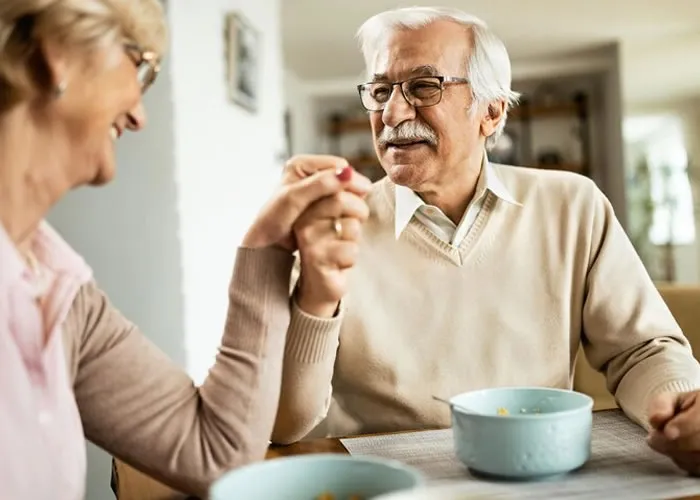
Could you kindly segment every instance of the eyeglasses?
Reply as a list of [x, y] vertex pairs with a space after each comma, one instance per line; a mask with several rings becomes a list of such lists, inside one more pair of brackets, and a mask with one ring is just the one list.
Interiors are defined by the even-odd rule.
[[155, 52], [144, 50], [138, 44], [128, 43], [124, 45], [125, 49], [132, 59], [137, 68], [137, 78], [141, 86], [142, 93], [145, 93], [149, 87], [153, 84], [157, 77], [160, 70], [160, 62]]
[[357, 87], [363, 107], [369, 111], [383, 111], [392, 95], [394, 86], [400, 86], [403, 97], [412, 106], [416, 108], [433, 106], [438, 104], [441, 100], [445, 86], [449, 84], [468, 84], [469, 80], [465, 78], [444, 76], [432, 76], [428, 77], [419, 77], [397, 82], [373, 82], [362, 84]]

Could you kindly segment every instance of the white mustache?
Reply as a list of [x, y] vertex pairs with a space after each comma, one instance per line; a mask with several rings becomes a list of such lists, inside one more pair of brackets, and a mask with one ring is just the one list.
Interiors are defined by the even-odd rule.
[[397, 128], [384, 127], [377, 140], [380, 147], [386, 147], [391, 143], [402, 141], [424, 141], [433, 146], [437, 146], [437, 134], [427, 125], [421, 122], [414, 121], [402, 122]]

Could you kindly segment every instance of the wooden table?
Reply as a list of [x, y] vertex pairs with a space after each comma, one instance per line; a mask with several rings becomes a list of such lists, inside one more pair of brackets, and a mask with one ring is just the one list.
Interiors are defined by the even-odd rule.
[[[172, 490], [121, 462], [115, 460], [113, 466], [113, 488], [118, 500], [196, 500], [195, 498], [180, 494]], [[319, 439], [302, 442], [287, 446], [274, 446], [269, 449], [266, 458], [267, 460], [281, 457], [317, 453], [329, 453], [350, 454], [338, 438], [330, 438], [328, 439]], [[678, 500], [700, 500], [700, 495], [675, 499]]]
[[[115, 459], [113, 463], [113, 476], [112, 487], [118, 500], [181, 500], [186, 499], [195, 500], [194, 498], [178, 493], [136, 470], [126, 464]], [[285, 446], [273, 446], [268, 450], [266, 458], [267, 460], [281, 457], [317, 453], [328, 453], [349, 454], [339, 439], [316, 439]]]

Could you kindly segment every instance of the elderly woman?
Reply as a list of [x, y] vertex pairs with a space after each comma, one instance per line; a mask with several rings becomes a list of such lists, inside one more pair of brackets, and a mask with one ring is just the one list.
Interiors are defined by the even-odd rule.
[[1, 0], [0, 15], [0, 499], [80, 499], [84, 494], [85, 454], [83, 435], [123, 460], [178, 489], [203, 496], [212, 480], [225, 470], [263, 457], [275, 417], [280, 387], [282, 357], [289, 318], [289, 284], [295, 246], [293, 227], [297, 218], [319, 204], [334, 207], [336, 220], [328, 219], [328, 231], [343, 245], [354, 248], [356, 230], [338, 232], [338, 222], [358, 225], [368, 214], [357, 202], [367, 193], [370, 183], [334, 157], [298, 157], [286, 170], [283, 186], [260, 213], [238, 250], [229, 292], [230, 305], [219, 354], [206, 382], [198, 388], [114, 308], [92, 279], [89, 267], [42, 219], [54, 203], [75, 186], [106, 183], [114, 176], [114, 141], [127, 129], [138, 131], [145, 122], [140, 96], [154, 82], [165, 43], [163, 16], [157, 0]]

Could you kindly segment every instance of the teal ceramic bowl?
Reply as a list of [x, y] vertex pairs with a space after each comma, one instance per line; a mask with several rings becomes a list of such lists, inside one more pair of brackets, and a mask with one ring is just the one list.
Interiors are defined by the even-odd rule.
[[555, 389], [522, 387], [488, 389], [464, 393], [451, 398], [453, 427], [456, 453], [459, 458], [473, 473], [511, 479], [534, 479], [566, 473], [584, 465], [590, 457], [593, 401], [589, 396], [572, 391]]
[[[313, 454], [301, 456], [268, 460], [234, 470], [227, 473], [214, 483], [209, 492], [209, 500], [313, 500], [329, 498], [336, 500], [349, 500], [356, 498], [367, 500], [388, 493], [422, 486], [424, 482], [422, 475], [416, 470], [397, 462], [379, 458], [326, 454]], [[324, 494], [332, 496], [324, 498]]]

